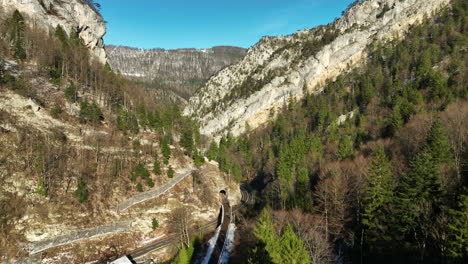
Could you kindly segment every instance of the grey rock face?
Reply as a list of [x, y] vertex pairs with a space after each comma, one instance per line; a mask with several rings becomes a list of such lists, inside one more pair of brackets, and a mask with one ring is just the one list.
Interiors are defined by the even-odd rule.
[[101, 63], [106, 63], [106, 53], [104, 48], [103, 37], [106, 32], [106, 28], [105, 23], [100, 15], [93, 10], [90, 6], [86, 4], [81, 0], [69, 0], [65, 1], [59, 0], [0, 0], [1, 6], [7, 11], [13, 12], [16, 9], [27, 16], [29, 23], [38, 25], [48, 30], [54, 29], [57, 25], [61, 25], [64, 30], [69, 34], [74, 30], [78, 31], [80, 37], [84, 43]]
[[357, 4], [350, 8], [343, 17], [326, 26], [300, 31], [288, 36], [268, 37], [263, 38], [251, 48], [241, 62], [224, 69], [210, 79], [189, 101], [184, 113], [200, 120], [202, 134], [218, 138], [230, 130], [236, 137], [244, 132], [247, 126], [254, 129], [265, 123], [272, 118], [290, 97], [300, 99], [307, 93], [318, 93], [322, 85], [329, 79], [335, 78], [343, 72], [364, 63], [368, 46], [376, 41], [384, 42], [404, 35], [411, 25], [419, 23], [426, 16], [430, 16], [439, 9], [448, 4], [449, 0], [368, 0]]
[[154, 49], [145, 50], [128, 47], [107, 45], [106, 48], [109, 58], [109, 62], [112, 68], [128, 78], [144, 81], [154, 87], [172, 91], [183, 98], [187, 99], [191, 95], [210, 77], [225, 67], [239, 61], [246, 54], [246, 50], [242, 48], [226, 46], [220, 46], [202, 50], [192, 49], [178, 49], [174, 50]]

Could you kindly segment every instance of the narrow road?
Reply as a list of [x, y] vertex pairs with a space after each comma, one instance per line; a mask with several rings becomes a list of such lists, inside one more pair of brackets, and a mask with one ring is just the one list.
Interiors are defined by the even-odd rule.
[[[169, 235], [140, 248], [133, 251], [126, 256], [133, 260], [137, 260], [154, 251], [165, 248], [173, 244], [178, 238], [173, 234]], [[232, 214], [234, 214], [238, 211], [243, 208], [248, 204], [252, 203], [254, 199], [251, 194], [251, 190], [245, 185], [240, 185], [241, 193], [241, 204], [233, 209], [232, 207]], [[216, 219], [193, 231], [195, 232], [199, 232], [203, 233], [211, 229], [211, 228], [215, 228], [218, 224], [218, 216]], [[215, 263], [217, 263], [219, 258], [218, 256]], [[221, 252], [223, 247], [225, 245], [221, 245]], [[229, 210], [225, 210], [226, 213]], [[227, 222], [226, 220], [222, 222]]]
[[94, 238], [118, 232], [123, 232], [131, 230], [131, 221], [126, 221], [128, 222], [123, 222], [108, 224], [92, 228], [84, 229], [49, 239], [36, 242], [33, 242], [28, 245], [28, 249], [31, 255], [39, 253], [50, 248], [64, 245], [83, 240]]
[[[125, 210], [133, 206], [146, 201], [157, 198], [171, 189], [175, 186], [180, 182], [197, 170], [195, 167], [191, 167], [180, 173], [180, 174], [176, 177], [164, 184], [160, 187], [156, 189], [145, 192], [140, 193], [135, 195], [131, 197], [119, 204], [117, 208], [117, 212], [120, 213]], [[216, 169], [210, 166], [199, 171], [202, 174]]]

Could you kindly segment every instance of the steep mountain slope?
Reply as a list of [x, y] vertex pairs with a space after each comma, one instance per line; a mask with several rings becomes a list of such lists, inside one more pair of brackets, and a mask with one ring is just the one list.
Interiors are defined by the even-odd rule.
[[125, 77], [146, 82], [152, 87], [173, 91], [180, 96], [187, 99], [210, 77], [225, 67], [239, 61], [246, 54], [246, 50], [242, 48], [226, 46], [220, 46], [202, 50], [192, 49], [179, 49], [173, 50], [155, 49], [145, 50], [127, 47], [107, 45], [106, 47], [109, 57], [109, 61], [113, 69], [119, 72]]
[[447, 4], [448, 0], [432, 0], [428, 1], [416, 0], [369, 0], [361, 3], [357, 2], [349, 9], [343, 17], [328, 25], [298, 32], [290, 36], [266, 37], [249, 50], [245, 58], [239, 63], [223, 70], [209, 80], [190, 100], [183, 114], [196, 116], [201, 122], [201, 134], [217, 136], [230, 131], [235, 135], [241, 134], [247, 127], [256, 128], [274, 116], [276, 111], [291, 97], [298, 99], [303, 97], [306, 93], [318, 93], [317, 88], [328, 79], [332, 79], [348, 69], [363, 62], [367, 46], [377, 41], [385, 41], [404, 34], [408, 28]]
[[[464, 0], [452, 0], [448, 6], [424, 19], [420, 25], [412, 26], [405, 36], [386, 43], [369, 47], [364, 65], [344, 73], [320, 86], [321, 93], [307, 95], [301, 100], [290, 99], [278, 113], [276, 119], [237, 138], [228, 135], [211, 144], [207, 156], [218, 161], [221, 169], [251, 183], [259, 190], [256, 200], [266, 209], [254, 220], [237, 229], [241, 233], [233, 263], [266, 263], [265, 258], [276, 263], [468, 263], [468, 242], [466, 234], [468, 219], [468, 25], [468, 2]], [[286, 250], [296, 238], [287, 231], [291, 227], [302, 242], [294, 243], [294, 250]], [[305, 252], [310, 256], [311, 261], [303, 261]], [[253, 210], [247, 210], [246, 215], [250, 216]], [[253, 222], [257, 222], [256, 228], [252, 231]]]
[[76, 31], [87, 47], [91, 50], [97, 59], [104, 64], [106, 61], [106, 53], [104, 49], [103, 38], [106, 32], [105, 23], [100, 15], [91, 6], [93, 1], [77, 0], [66, 1], [54, 0], [32, 0], [28, 1], [18, 0], [0, 0], [0, 4], [8, 13], [16, 9], [29, 18], [28, 24], [33, 25], [37, 25], [47, 30], [54, 30], [57, 25], [61, 25], [68, 35]]
[[[181, 116], [177, 106], [158, 101], [142, 87], [123, 78], [95, 59], [96, 53], [91, 53], [85, 40], [80, 41], [75, 34], [68, 34], [63, 30], [69, 26], [73, 29], [75, 12], [55, 30], [46, 16], [37, 21], [39, 26], [30, 26], [35, 10], [23, 13], [15, 10], [28, 4], [34, 7], [34, 1], [18, 1], [18, 7], [8, 1], [8, 9], [0, 9], [0, 16], [5, 22], [0, 24], [0, 263], [84, 263], [99, 260], [104, 261], [113, 256], [124, 255], [150, 241], [178, 231], [171, 225], [175, 210], [182, 211], [189, 220], [185, 229], [191, 229], [216, 219], [219, 207], [219, 190], [229, 189], [234, 205], [240, 196], [238, 185], [225, 179], [213, 163], [209, 165], [199, 154], [197, 148], [200, 140], [193, 121]], [[66, 7], [81, 5], [81, 1], [56, 1]], [[159, 252], [158, 259], [171, 257], [171, 251]], [[88, 12], [95, 12], [87, 5], [82, 5]]]

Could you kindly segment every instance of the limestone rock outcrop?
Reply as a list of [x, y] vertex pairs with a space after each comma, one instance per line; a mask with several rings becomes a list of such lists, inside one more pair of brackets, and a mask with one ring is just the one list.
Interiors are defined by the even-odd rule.
[[300, 99], [307, 93], [317, 93], [326, 80], [335, 78], [343, 72], [363, 63], [366, 56], [367, 46], [377, 41], [384, 42], [404, 35], [411, 25], [419, 23], [426, 16], [430, 16], [442, 7], [448, 4], [449, 0], [369, 0], [355, 2], [341, 18], [328, 25], [308, 30], [299, 31], [289, 36], [265, 37], [250, 49], [242, 61], [223, 70], [209, 80], [190, 100], [184, 111], [185, 115], [193, 116], [200, 120], [202, 134], [218, 137], [230, 130], [236, 137], [244, 132], [247, 126], [254, 129], [271, 119], [290, 97]]
[[28, 23], [35, 24], [48, 30], [55, 28], [57, 25], [61, 25], [65, 31], [69, 34], [74, 30], [78, 32], [80, 37], [84, 43], [101, 63], [106, 63], [106, 52], [104, 48], [103, 37], [106, 32], [106, 27], [102, 16], [83, 0], [70, 0], [66, 1], [56, 0], [0, 0], [1, 6], [7, 11], [17, 10], [28, 17]]

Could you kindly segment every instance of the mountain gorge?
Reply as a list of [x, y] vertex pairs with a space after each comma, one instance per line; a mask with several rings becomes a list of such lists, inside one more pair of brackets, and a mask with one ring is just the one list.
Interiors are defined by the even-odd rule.
[[297, 32], [289, 36], [265, 37], [249, 50], [245, 58], [240, 62], [221, 71], [210, 79], [192, 98], [184, 111], [185, 115], [191, 115], [201, 120], [201, 133], [219, 137], [229, 131], [237, 136], [244, 132], [246, 128], [257, 128], [273, 117], [289, 98], [300, 99], [308, 93], [320, 93], [320, 88], [327, 80], [336, 78], [340, 74], [364, 63], [367, 47], [377, 41], [384, 43], [394, 38], [404, 36], [410, 26], [421, 22], [425, 16], [430, 16], [449, 2], [448, 0], [434, 0], [428, 1], [410, 0], [398, 1], [367, 0], [369, 1], [356, 1], [341, 18], [328, 25]]
[[359, 263], [468, 263], [468, 2], [464, 0], [377, 0], [355, 1], [332, 23], [285, 36], [264, 37], [248, 50], [226, 46], [208, 49], [148, 50], [102, 44], [102, 36], [106, 30], [98, 5], [93, 0], [0, 0], [0, 203], [0, 263], [136, 263], [192, 264], [197, 263], [296, 264]]
[[173, 93], [186, 100], [210, 77], [222, 69], [241, 60], [246, 55], [246, 50], [242, 48], [226, 46], [220, 46], [202, 50], [192, 49], [179, 49], [175, 50], [153, 49], [145, 50], [127, 47], [107, 45], [106, 49], [108, 53], [110, 65], [115, 71], [119, 72], [125, 77], [144, 82], [150, 87]]

